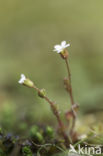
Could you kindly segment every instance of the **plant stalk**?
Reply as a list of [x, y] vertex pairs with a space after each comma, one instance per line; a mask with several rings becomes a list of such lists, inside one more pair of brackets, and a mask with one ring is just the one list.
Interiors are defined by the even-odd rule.
[[71, 107], [73, 115], [73, 119], [71, 128], [70, 133], [70, 134], [74, 134], [73, 133], [75, 127], [76, 117], [76, 113], [73, 107], [73, 106], [75, 103], [74, 104], [74, 99], [72, 89], [71, 78], [71, 74], [68, 61], [67, 58], [65, 60], [67, 68], [68, 75], [69, 83], [70, 86], [69, 87], [70, 89], [68, 91], [70, 98], [71, 103]]
[[[59, 112], [57, 109], [57, 107], [56, 107], [54, 102], [50, 100], [47, 96], [42, 97], [50, 104], [51, 108], [53, 113], [57, 119], [61, 132], [62, 135], [64, 139], [67, 146], [68, 146], [70, 142], [69, 138], [66, 134], [65, 131], [65, 127], [60, 117]], [[31, 87], [34, 88], [39, 94], [40, 90], [40, 89], [35, 86]]]

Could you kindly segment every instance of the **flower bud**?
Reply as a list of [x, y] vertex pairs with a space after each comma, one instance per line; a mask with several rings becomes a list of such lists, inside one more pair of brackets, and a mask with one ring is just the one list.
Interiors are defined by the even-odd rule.
[[17, 82], [28, 87], [32, 88], [34, 85], [34, 84], [30, 79], [26, 78], [27, 77], [23, 74], [21, 74], [21, 77], [19, 81]]
[[25, 79], [23, 85], [24, 85], [31, 88], [35, 85], [34, 84], [30, 79], [26, 79], [26, 81]]
[[46, 94], [46, 90], [44, 89], [40, 89], [40, 92], [39, 90], [38, 95], [42, 98], [44, 98]]

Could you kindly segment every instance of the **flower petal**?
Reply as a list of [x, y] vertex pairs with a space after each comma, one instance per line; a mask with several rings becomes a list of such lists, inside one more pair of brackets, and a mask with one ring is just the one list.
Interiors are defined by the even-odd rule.
[[70, 46], [70, 44], [66, 44], [68, 45], [65, 45], [65, 48]]
[[61, 44], [62, 47], [65, 47], [66, 43], [66, 41], [62, 41]]
[[23, 84], [26, 79], [26, 78], [24, 74], [21, 74], [21, 77], [19, 81], [18, 82], [18, 83]]
[[17, 82], [21, 84], [23, 83], [23, 79], [22, 78]]
[[57, 51], [57, 53], [61, 53], [62, 49], [61, 49]]
[[60, 50], [61, 48], [61, 46], [60, 45], [56, 45], [53, 47], [57, 50]]
[[24, 74], [21, 74], [21, 78], [26, 78]]

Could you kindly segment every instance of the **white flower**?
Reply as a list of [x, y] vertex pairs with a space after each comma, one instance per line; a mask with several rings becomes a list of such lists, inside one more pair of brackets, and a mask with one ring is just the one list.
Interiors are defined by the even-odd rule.
[[21, 77], [19, 81], [18, 82], [18, 83], [23, 84], [26, 79], [26, 78], [24, 74], [21, 74]]
[[55, 45], [54, 47], [54, 51], [58, 52], [56, 53], [61, 53], [64, 49], [70, 46], [70, 44], [66, 44], [66, 41], [62, 41], [61, 44], [62, 45]]

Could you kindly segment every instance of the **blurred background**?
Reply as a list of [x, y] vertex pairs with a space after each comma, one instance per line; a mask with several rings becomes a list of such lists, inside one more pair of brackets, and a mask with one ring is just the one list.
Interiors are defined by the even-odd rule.
[[[72, 83], [75, 100], [80, 106], [80, 114], [102, 112], [103, 106], [103, 0], [77, 0], [45, 0], [41, 1], [33, 0], [11, 0], [7, 1], [1, 0], [0, 3], [0, 125], [4, 126], [6, 130], [15, 128], [15, 123], [21, 123], [27, 121], [33, 123], [46, 123], [55, 124], [55, 118], [52, 114], [48, 103], [38, 97], [36, 92], [31, 89], [24, 87], [17, 83], [20, 78], [20, 74], [23, 73], [33, 81], [40, 88], [45, 88], [49, 97], [55, 101], [56, 101], [62, 111], [61, 115], [68, 109], [70, 108], [70, 103], [68, 95], [63, 87], [63, 79], [67, 74], [65, 63], [57, 53], [53, 52], [53, 46], [56, 44], [60, 44], [61, 41], [65, 40], [72, 45], [68, 48], [69, 52], [70, 65], [72, 77]], [[24, 124], [22, 127], [27, 125]]]

